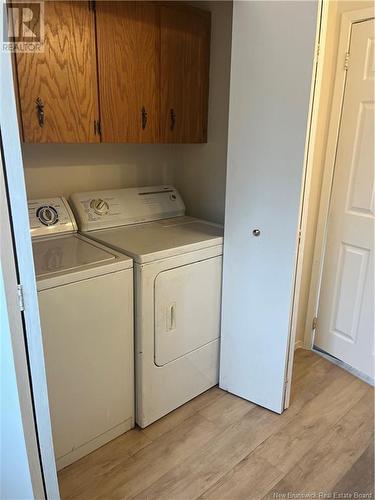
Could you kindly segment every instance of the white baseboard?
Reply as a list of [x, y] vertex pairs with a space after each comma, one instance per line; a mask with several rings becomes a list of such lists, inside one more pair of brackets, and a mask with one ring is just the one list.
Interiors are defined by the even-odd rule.
[[362, 380], [371, 386], [375, 386], [375, 379], [365, 374], [359, 370], [338, 359], [323, 351], [316, 346], [314, 346], [312, 351], [328, 360], [334, 364], [344, 369], [358, 378]]

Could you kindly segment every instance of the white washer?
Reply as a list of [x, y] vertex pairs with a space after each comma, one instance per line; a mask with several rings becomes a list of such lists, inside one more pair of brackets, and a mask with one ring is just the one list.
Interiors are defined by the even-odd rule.
[[133, 325], [133, 263], [131, 259], [78, 234], [74, 217], [66, 201], [62, 198], [29, 201], [29, 216], [32, 240], [44, 350], [55, 456], [58, 470], [66, 466], [133, 427], [134, 423], [134, 366]]
[[218, 383], [223, 228], [219, 225], [185, 216], [185, 206], [177, 190], [170, 186], [146, 187], [74, 194], [71, 198], [72, 207], [75, 212], [80, 230], [93, 239], [134, 258], [135, 294], [136, 405], [136, 421], [140, 427], [144, 427]]

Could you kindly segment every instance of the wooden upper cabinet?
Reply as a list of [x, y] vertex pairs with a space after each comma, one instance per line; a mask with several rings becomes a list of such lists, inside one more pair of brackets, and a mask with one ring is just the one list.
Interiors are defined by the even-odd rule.
[[208, 92], [210, 48], [210, 13], [178, 2], [128, 1], [102, 1], [92, 2], [76, 0], [69, 1], [49, 0], [44, 3], [44, 21], [45, 31], [44, 50], [39, 53], [17, 53], [15, 57], [18, 82], [20, 111], [24, 142], [85, 143], [101, 142], [142, 143], [198, 143], [207, 141]]
[[16, 53], [16, 66], [18, 78], [20, 111], [24, 142], [53, 143], [99, 142], [100, 136], [94, 132], [94, 121], [99, 119], [98, 108], [94, 13], [88, 9], [88, 1], [71, 1], [44, 1], [45, 44], [43, 53]]
[[162, 142], [175, 143], [198, 143], [207, 141], [208, 93], [210, 49], [210, 13], [186, 6], [179, 6], [174, 4], [160, 7], [160, 31], [161, 45], [160, 49], [161, 93], [161, 136]]
[[102, 141], [107, 142], [125, 142], [148, 143], [159, 142], [159, 94], [158, 90], [159, 80], [159, 11], [157, 2], [132, 1], [98, 1], [96, 7], [98, 69], [99, 79]]

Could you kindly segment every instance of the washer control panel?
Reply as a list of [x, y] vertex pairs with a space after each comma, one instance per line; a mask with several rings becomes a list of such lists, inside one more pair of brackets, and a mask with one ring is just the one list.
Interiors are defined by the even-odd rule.
[[77, 227], [74, 216], [67, 202], [64, 198], [60, 197], [58, 198], [54, 198], [31, 200], [28, 201], [28, 206], [30, 229], [32, 238], [46, 236], [51, 236], [55, 234], [68, 233], [77, 232]]
[[80, 231], [89, 231], [145, 222], [185, 215], [185, 206], [178, 191], [172, 186], [168, 185], [161, 186], [151, 186], [92, 192], [76, 193], [71, 196], [70, 200]]

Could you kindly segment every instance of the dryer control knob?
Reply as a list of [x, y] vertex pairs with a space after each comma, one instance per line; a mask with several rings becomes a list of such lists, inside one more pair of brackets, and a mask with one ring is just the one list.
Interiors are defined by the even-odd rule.
[[90, 205], [90, 206], [98, 215], [102, 215], [106, 214], [109, 210], [109, 205], [105, 200], [98, 198], [100, 199], [95, 199], [91, 200]]

